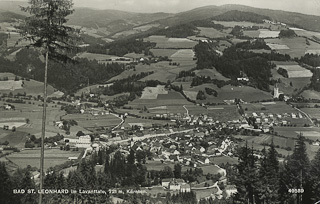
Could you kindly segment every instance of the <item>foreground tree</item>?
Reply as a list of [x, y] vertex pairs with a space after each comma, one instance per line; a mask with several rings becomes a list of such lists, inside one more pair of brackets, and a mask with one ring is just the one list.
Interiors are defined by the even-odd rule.
[[[40, 189], [43, 189], [44, 172], [43, 168], [44, 164], [44, 144], [46, 119], [47, 87], [47, 83], [48, 63], [49, 59], [66, 62], [71, 59], [66, 55], [66, 51], [70, 51], [74, 47], [72, 43], [73, 38], [72, 34], [74, 30], [71, 27], [65, 26], [67, 16], [73, 13], [72, 5], [73, 6], [72, 0], [30, 0], [28, 7], [22, 7], [22, 10], [30, 14], [20, 26], [21, 34], [24, 40], [28, 40], [31, 42], [28, 47], [40, 48], [41, 52], [45, 55], [44, 85], [43, 102], [42, 130], [40, 172]], [[40, 194], [39, 203], [42, 203], [42, 194]]]

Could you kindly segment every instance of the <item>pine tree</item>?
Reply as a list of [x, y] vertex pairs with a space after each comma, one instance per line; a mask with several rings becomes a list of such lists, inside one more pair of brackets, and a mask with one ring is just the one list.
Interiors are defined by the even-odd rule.
[[312, 182], [313, 180], [312, 187], [312, 194], [313, 194], [311, 199], [313, 203], [315, 203], [320, 200], [320, 149], [319, 149], [314, 159], [312, 160], [311, 164], [310, 173]]
[[[298, 137], [293, 154], [289, 156], [287, 160], [285, 161], [284, 168], [281, 179], [282, 184], [280, 189], [281, 190], [283, 197], [286, 191], [288, 195], [288, 189], [304, 189], [304, 194], [291, 194], [292, 196], [286, 199], [291, 202], [294, 200], [299, 204], [311, 204], [311, 195], [312, 189], [311, 191], [310, 168], [310, 162], [306, 151], [305, 138], [300, 134]], [[284, 189], [285, 185], [287, 189]]]
[[13, 196], [12, 192], [13, 188], [11, 179], [6, 169], [5, 164], [4, 162], [0, 162], [0, 203], [12, 203], [13, 201]]
[[[29, 15], [19, 27], [24, 40], [28, 40], [32, 42], [29, 46], [43, 49], [45, 57], [44, 82], [43, 112], [42, 119], [42, 133], [40, 168], [40, 189], [43, 189], [44, 171], [44, 142], [46, 127], [45, 129], [46, 123], [47, 85], [48, 62], [49, 58], [58, 61], [62, 61], [66, 62], [69, 58], [65, 52], [73, 48], [72, 43], [73, 38], [72, 34], [74, 30], [71, 27], [65, 26], [67, 16], [73, 13], [72, 7], [73, 5], [72, 0], [29, 0], [30, 5], [26, 7], [22, 7], [22, 11], [29, 13]], [[40, 204], [42, 203], [42, 194], [40, 194], [39, 201]]]
[[256, 159], [254, 155], [253, 154], [253, 148], [249, 149], [246, 143], [246, 146], [239, 149], [239, 156], [238, 158], [239, 162], [236, 168], [237, 168], [237, 178], [235, 179], [235, 183], [238, 191], [234, 198], [235, 203], [255, 203], [258, 198], [259, 198], [258, 185], [257, 179], [258, 177], [258, 173], [256, 163]]

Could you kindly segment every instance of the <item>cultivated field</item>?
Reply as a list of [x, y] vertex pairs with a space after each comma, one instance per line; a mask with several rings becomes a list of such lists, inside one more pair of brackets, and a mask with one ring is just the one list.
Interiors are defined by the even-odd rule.
[[277, 69], [282, 68], [286, 70], [287, 70], [289, 79], [290, 78], [308, 78], [312, 77], [313, 73], [311, 71], [304, 68], [298, 65], [279, 65], [278, 64]]
[[295, 38], [291, 38], [271, 39], [264, 39], [267, 44], [267, 45], [281, 54], [288, 54], [292, 57], [296, 57], [300, 58], [300, 57], [305, 55], [305, 53], [309, 50], [320, 50], [320, 44], [310, 41], [307, 44], [307, 40], [303, 37], [293, 37]]
[[144, 38], [144, 41], [148, 41], [156, 43], [156, 48], [165, 48], [163, 49], [170, 48], [182, 49], [185, 48], [193, 48], [197, 43], [197, 42], [190, 40], [186, 38], [168, 38], [164, 36], [158, 36], [152, 35], [154, 36], [149, 36], [148, 38]]
[[259, 30], [260, 34], [259, 32], [259, 38], [277, 38], [279, 35], [280, 31], [276, 31], [264, 30]]

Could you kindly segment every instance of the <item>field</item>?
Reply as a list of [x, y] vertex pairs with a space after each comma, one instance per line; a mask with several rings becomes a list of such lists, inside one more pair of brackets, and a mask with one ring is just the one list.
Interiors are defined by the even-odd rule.
[[200, 33], [197, 35], [209, 38], [225, 38], [230, 35], [219, 31], [213, 28], [200, 27], [196, 27], [200, 30]]
[[[25, 168], [29, 165], [32, 167], [37, 167], [37, 169], [40, 165], [40, 149], [34, 149], [30, 150], [24, 150], [18, 153], [13, 153], [6, 157], [21, 168]], [[61, 164], [67, 161], [68, 161], [68, 157], [78, 157], [81, 151], [62, 151], [59, 149], [46, 149], [45, 152], [45, 166], [44, 164], [45, 169], [47, 169], [56, 165]]]
[[117, 125], [121, 122], [121, 119], [118, 118], [111, 114], [95, 116], [91, 114], [69, 114], [65, 116], [63, 116], [63, 119], [68, 120], [73, 120], [77, 121], [78, 125], [78, 126], [82, 127], [86, 129], [88, 128], [103, 127], [113, 127]]
[[228, 81], [229, 79], [225, 77], [214, 68], [210, 69], [206, 69], [196, 70], [194, 71], [197, 76], [203, 76], [210, 77], [212, 79], [216, 79], [221, 80]]
[[308, 78], [312, 77], [313, 73], [311, 71], [304, 68], [299, 65], [279, 65], [278, 64], [277, 69], [282, 68], [286, 70], [287, 70], [288, 74], [288, 78]]
[[320, 120], [320, 109], [318, 108], [301, 108], [301, 110], [307, 114], [312, 118], [314, 118]]
[[[245, 112], [250, 115], [254, 112], [258, 113], [262, 112], [266, 114], [268, 113], [275, 114], [294, 113], [299, 113], [298, 111], [294, 109], [289, 105], [288, 105], [284, 102], [276, 102], [273, 104], [258, 103], [244, 104], [242, 105], [243, 109], [247, 109]], [[263, 109], [265, 110], [262, 110]]]
[[114, 61], [116, 61], [120, 63], [122, 62], [126, 63], [130, 63], [131, 59], [129, 58], [123, 57], [120, 58], [124, 59], [129, 60], [127, 61], [120, 61], [116, 60], [119, 59], [120, 57], [112, 55], [98, 54], [84, 52], [84, 53], [77, 54], [77, 57], [82, 58], [87, 58], [89, 60], [96, 60], [100, 62], [104, 62], [107, 63], [111, 61], [109, 60]]
[[320, 100], [320, 93], [316, 91], [310, 90], [306, 90], [300, 95], [307, 99], [316, 99]]
[[302, 29], [291, 28], [289, 29], [294, 30], [295, 33], [299, 36], [303, 36], [308, 38], [312, 38], [315, 37], [320, 38], [320, 33], [318, 32], [309, 31]]
[[15, 32], [4, 32], [8, 34], [10, 33], [10, 37], [9, 38], [7, 41], [7, 47], [12, 47], [17, 46], [15, 47], [20, 47], [28, 45], [30, 45], [30, 42], [28, 41], [24, 41], [26, 40], [21, 41], [16, 45], [17, 42], [21, 39], [21, 35], [19, 33]]
[[320, 44], [310, 41], [308, 43], [311, 45], [308, 45], [306, 40], [305, 38], [301, 37], [293, 37], [295, 38], [291, 38], [271, 39], [264, 39], [267, 44], [267, 45], [281, 54], [289, 54], [292, 58], [296, 57], [300, 58], [300, 57], [305, 55], [305, 53], [309, 50], [320, 50]]
[[189, 48], [193, 48], [198, 42], [193, 41], [186, 38], [168, 38], [164, 36], [158, 36], [154, 35], [152, 36], [147, 37], [149, 38], [144, 38], [145, 43], [146, 42], [148, 41], [156, 43], [156, 48], [162, 48], [164, 49], [169, 48], [184, 49]]
[[[249, 102], [267, 99], [271, 99], [271, 94], [251, 87], [243, 86], [238, 87], [229, 85], [219, 88], [216, 85], [212, 84], [204, 84], [202, 85], [191, 88], [185, 89], [183, 90], [188, 92], [185, 93], [187, 94], [194, 97], [199, 90], [205, 91], [206, 86], [207, 87], [212, 88], [218, 92], [218, 96], [217, 97], [210, 95], [206, 94], [207, 98], [206, 100], [200, 101], [199, 102], [223, 103], [227, 100], [232, 100], [236, 98], [239, 98], [247, 102]], [[196, 98], [191, 98], [194, 99]]]
[[133, 28], [135, 30], [142, 32], [144, 32], [154, 27], [158, 27], [161, 25], [159, 24], [153, 23], [155, 24], [149, 24]]
[[264, 30], [259, 30], [260, 34], [259, 32], [259, 38], [277, 38], [279, 35], [280, 31], [276, 31]]
[[239, 114], [236, 106], [228, 105], [222, 105], [212, 106], [205, 108], [201, 106], [191, 105], [186, 105], [185, 107], [188, 109], [189, 115], [194, 115], [198, 116], [202, 114], [203, 115], [207, 115], [208, 117], [212, 117], [212, 118], [214, 122], [217, 121], [223, 122], [235, 120], [240, 119], [241, 116]]
[[123, 123], [123, 127], [127, 128], [131, 128], [133, 126], [131, 125], [136, 125], [140, 126], [141, 125], [145, 128], [151, 128], [153, 125], [154, 124], [162, 126], [169, 124], [170, 125], [174, 125], [175, 123], [169, 120], [154, 120], [138, 118], [131, 117], [127, 117], [124, 124]]
[[238, 26], [245, 27], [259, 26], [260, 27], [267, 27], [272, 26], [272, 25], [265, 23], [260, 24], [256, 23], [248, 22], [244, 21], [240, 22], [236, 21], [214, 21], [216, 20], [212, 21], [213, 22], [216, 24], [220, 24], [225, 26], [226, 27], [232, 27], [232, 28], [238, 25]]
[[0, 81], [0, 90], [9, 90], [13, 91], [18, 89], [22, 89], [23, 88], [22, 85], [22, 81], [19, 81], [9, 80], [7, 81]]
[[172, 57], [170, 56], [177, 52], [177, 49], [150, 49], [150, 50], [154, 55], [155, 56], [159, 56], [157, 57], [163, 56], [163, 57], [167, 56], [168, 57]]
[[279, 83], [277, 83], [277, 85], [280, 91], [287, 95], [290, 95], [299, 91], [303, 88], [310, 84], [310, 77], [302, 78], [288, 78], [284, 77], [278, 73], [276, 69], [272, 69], [271, 71], [273, 78], [273, 79], [277, 80], [279, 79], [282, 81]]
[[173, 54], [172, 54], [170, 58], [172, 58], [174, 60], [179, 60], [175, 58], [179, 58], [181, 60], [183, 59], [192, 60], [195, 55], [194, 51], [191, 49], [181, 49], [179, 50]]
[[158, 95], [157, 99], [137, 99], [131, 102], [129, 102], [128, 106], [130, 106], [134, 108], [144, 107], [145, 106], [148, 108], [152, 108], [162, 106], [181, 106], [191, 104], [191, 103], [186, 100], [180, 93], [172, 91], [169, 91], [168, 94], [158, 94]]
[[[21, 93], [22, 95], [25, 91], [28, 95], [38, 96], [39, 95], [43, 95], [43, 84], [44, 83], [33, 80], [25, 81], [27, 80], [14, 81], [15, 75], [11, 73], [0, 73], [0, 78], [8, 77], [9, 81], [0, 81], [0, 94], [5, 93], [9, 94], [8, 93], [12, 92], [14, 94]], [[48, 85], [47, 90], [49, 95], [53, 94], [56, 90], [50, 85]], [[23, 84], [22, 88], [21, 86], [22, 82]]]
[[[37, 137], [40, 137], [41, 133], [42, 115], [42, 107], [38, 106], [42, 102], [37, 102], [33, 101], [34, 105], [32, 104], [14, 104], [16, 109], [16, 110], [0, 110], [1, 118], [1, 123], [5, 123], [13, 125], [13, 122], [18, 122], [22, 126], [17, 127], [17, 134], [11, 131], [5, 131], [4, 134], [7, 135], [3, 140], [11, 139], [11, 134], [15, 137], [22, 138], [28, 134], [28, 133], [33, 134]], [[61, 111], [59, 107], [54, 107], [50, 102], [47, 109], [47, 116], [46, 137], [54, 136], [58, 133], [63, 134], [64, 131], [53, 125], [53, 121], [59, 121], [61, 116], [66, 112]], [[24, 146], [25, 141], [21, 139], [21, 142], [15, 145]], [[27, 125], [25, 119], [28, 118], [30, 122]], [[0, 102], [0, 106], [4, 104]], [[18, 134], [18, 132], [21, 132], [21, 135]]]
[[163, 86], [159, 86], [159, 85], [156, 87], [146, 87], [143, 91], [141, 97], [141, 99], [157, 99], [159, 94], [168, 94], [168, 91], [164, 89], [166, 88]]

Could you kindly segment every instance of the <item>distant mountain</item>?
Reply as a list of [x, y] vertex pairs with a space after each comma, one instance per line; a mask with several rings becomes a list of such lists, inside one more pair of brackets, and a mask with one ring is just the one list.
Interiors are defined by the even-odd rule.
[[[264, 16], [276, 21], [278, 21], [301, 28], [314, 31], [320, 31], [320, 16], [302, 14], [293, 12], [256, 8], [247, 6], [228, 4], [230, 5], [216, 6], [207, 6], [194, 9], [187, 11], [174, 14], [168, 13], [138, 13], [113, 10], [102, 10], [86, 8], [75, 8], [75, 12], [69, 18], [69, 24], [90, 28], [105, 28], [106, 32], [104, 33], [114, 33], [132, 29], [134, 27], [151, 23], [158, 23], [161, 27], [177, 25], [191, 22], [197, 20], [209, 19], [217, 16], [228, 17], [229, 19], [236, 18], [243, 12], [249, 12], [254, 13], [261, 17]], [[8, 11], [22, 15], [27, 15], [20, 10], [20, 6], [26, 6], [28, 2], [16, 1], [0, 1], [0, 12]], [[6, 16], [10, 16], [7, 12]]]
[[86, 8], [76, 8], [74, 13], [69, 18], [68, 24], [80, 26], [90, 28], [107, 28], [108, 31], [112, 33], [125, 30], [126, 29], [130, 29], [135, 26], [146, 24], [153, 21], [158, 21], [156, 20], [167, 18], [173, 15], [168, 13], [137, 13], [129, 12], [114, 10], [98, 10]]
[[23, 19], [26, 17], [24, 16], [13, 12], [0, 10], [0, 22], [7, 22], [9, 23], [14, 22], [19, 19]]
[[[196, 20], [207, 19], [215, 17], [223, 14], [229, 12], [229, 15], [231, 14], [230, 12], [235, 10], [245, 12], [251, 12], [259, 15], [268, 17], [273, 20], [282, 22], [290, 25], [309, 30], [316, 31], [320, 32], [320, 16], [302, 14], [300, 13], [283, 11], [279, 10], [264, 9], [251, 7], [242, 5], [238, 5], [228, 4], [229, 5], [217, 6], [207, 6], [198, 8], [188, 11], [179, 13], [172, 17], [158, 21], [162, 23], [169, 26], [183, 23], [187, 23]], [[234, 13], [235, 16], [238, 13]]]

